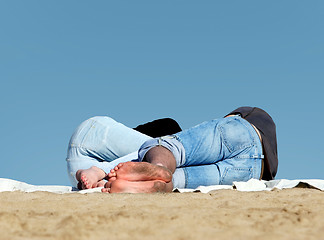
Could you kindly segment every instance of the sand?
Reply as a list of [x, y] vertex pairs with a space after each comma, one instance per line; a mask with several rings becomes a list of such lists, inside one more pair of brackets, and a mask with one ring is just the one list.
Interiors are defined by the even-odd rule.
[[68, 194], [57, 194], [45, 192], [26, 193], [20, 192], [6, 192], [0, 193], [0, 239], [110, 239], [171, 239], [232, 239], [294, 239], [324, 239], [324, 192], [315, 189], [295, 188], [296, 189], [277, 190], [269, 192], [241, 192], [234, 190], [222, 190], [214, 191], [208, 194], [199, 193], [115, 194], [93, 193], [84, 195], [76, 193]]

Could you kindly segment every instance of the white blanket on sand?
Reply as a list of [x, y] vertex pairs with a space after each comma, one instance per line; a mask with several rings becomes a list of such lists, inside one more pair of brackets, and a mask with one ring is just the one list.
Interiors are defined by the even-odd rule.
[[[227, 189], [235, 189], [239, 191], [270, 191], [274, 189], [281, 189], [299, 187], [308, 188], [312, 188], [324, 191], [324, 180], [314, 179], [306, 179], [288, 180], [284, 179], [267, 181], [252, 179], [247, 182], [236, 182], [232, 185], [223, 185], [205, 186], [201, 186], [195, 189], [174, 189], [174, 192], [178, 192], [182, 193], [187, 192], [198, 192], [207, 193], [214, 190]], [[79, 191], [69, 186], [42, 185], [33, 185], [18, 181], [4, 178], [0, 178], [0, 192], [11, 191], [33, 192], [38, 191], [43, 191], [55, 193], [84, 193], [101, 192], [101, 188], [97, 188]]]

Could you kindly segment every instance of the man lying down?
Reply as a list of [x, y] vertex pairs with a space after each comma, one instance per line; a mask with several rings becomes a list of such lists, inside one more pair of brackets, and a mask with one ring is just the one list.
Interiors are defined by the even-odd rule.
[[[204, 122], [198, 125], [183, 131], [175, 121], [171, 119], [158, 120], [148, 124], [165, 123], [166, 136], [151, 138], [148, 133], [129, 128], [107, 117], [94, 117], [81, 124], [74, 133], [70, 141], [67, 160], [69, 176], [73, 184], [80, 189], [86, 189], [98, 187], [103, 187], [101, 192], [116, 193], [122, 192], [135, 193], [170, 192], [175, 188], [195, 188], [199, 186], [222, 185], [230, 185], [235, 181], [247, 181], [252, 178], [256, 179], [273, 180], [276, 174], [278, 163], [277, 152], [276, 129], [275, 124], [270, 116], [264, 110], [254, 107], [240, 107], [222, 118]], [[138, 158], [133, 161], [120, 161], [124, 156], [138, 150]]]

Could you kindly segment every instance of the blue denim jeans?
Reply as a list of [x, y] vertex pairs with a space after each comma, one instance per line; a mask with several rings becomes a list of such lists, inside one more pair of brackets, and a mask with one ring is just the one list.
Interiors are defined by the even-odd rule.
[[226, 185], [231, 184], [235, 181], [246, 181], [252, 178], [260, 179], [262, 160], [263, 159], [261, 142], [255, 130], [249, 122], [239, 116], [230, 117], [208, 121], [174, 135], [148, 140], [142, 145], [139, 151], [139, 160], [142, 160], [148, 150], [155, 146], [160, 145], [165, 147], [171, 151], [176, 159], [177, 167], [176, 177], [177, 187], [184, 188], [195, 188], [199, 186], [218, 185]]

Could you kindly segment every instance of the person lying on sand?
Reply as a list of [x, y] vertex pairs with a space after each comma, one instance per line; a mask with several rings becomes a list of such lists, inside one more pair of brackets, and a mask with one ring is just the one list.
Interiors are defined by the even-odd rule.
[[[206, 186], [222, 184], [231, 184], [235, 181], [246, 181], [252, 178], [261, 179], [264, 172], [262, 140], [269, 140], [256, 126], [237, 114], [230, 114], [224, 118], [208, 121], [186, 130], [173, 135], [157, 138], [147, 140], [140, 148], [138, 152], [138, 162], [132, 162], [120, 163], [107, 174], [104, 170], [94, 166], [88, 169], [77, 171], [76, 178], [79, 182], [82, 188], [90, 188], [104, 185], [103, 192], [168, 192], [172, 191], [173, 187], [184, 188], [195, 188], [202, 185]], [[270, 116], [262, 110], [257, 108], [252, 108], [266, 114], [271, 119], [270, 123], [274, 124]], [[266, 176], [269, 177], [269, 166], [268, 162], [265, 167], [267, 167]], [[274, 177], [277, 168], [274, 169], [270, 173]], [[102, 182], [103, 179], [108, 179], [107, 183]], [[275, 153], [278, 149], [274, 149]]]

